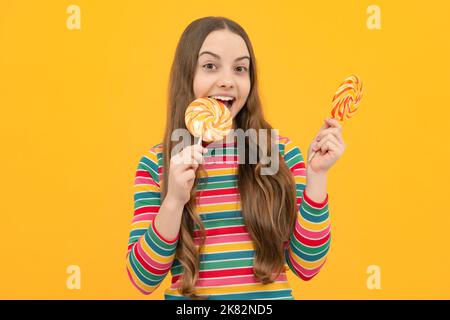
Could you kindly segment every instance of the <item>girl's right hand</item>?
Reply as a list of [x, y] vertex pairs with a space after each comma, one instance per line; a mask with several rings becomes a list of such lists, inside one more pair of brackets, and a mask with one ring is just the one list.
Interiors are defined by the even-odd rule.
[[171, 201], [175, 202], [176, 205], [183, 206], [189, 201], [192, 187], [195, 180], [195, 173], [199, 165], [203, 163], [203, 154], [208, 150], [200, 145], [191, 145], [184, 148], [177, 154], [172, 157], [170, 161], [170, 165], [167, 198]]

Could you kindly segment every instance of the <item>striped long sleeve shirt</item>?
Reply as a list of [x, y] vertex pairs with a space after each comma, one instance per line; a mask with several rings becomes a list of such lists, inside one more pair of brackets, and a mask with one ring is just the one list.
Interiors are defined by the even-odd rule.
[[[243, 220], [237, 179], [238, 157], [236, 142], [213, 144], [208, 145], [208, 151], [204, 156], [204, 167], [208, 176], [200, 176], [197, 187], [197, 203], [196, 212], [200, 215], [206, 231], [205, 247], [200, 256], [200, 265], [199, 278], [195, 287], [197, 294], [212, 299], [228, 300], [267, 299], [294, 299], [291, 293], [292, 289], [287, 281], [286, 272], [290, 270], [297, 276], [306, 281], [312, 279], [320, 270], [326, 261], [331, 239], [328, 203], [328, 194], [323, 202], [319, 203], [312, 201], [305, 192], [306, 178], [306, 168], [302, 153], [288, 138], [279, 136], [279, 151], [294, 177], [296, 184], [298, 212], [295, 227], [285, 248], [285, 261], [288, 266], [273, 283], [263, 285], [253, 273], [254, 246]], [[141, 158], [136, 172], [134, 186], [134, 209], [126, 259], [126, 270], [133, 285], [144, 294], [150, 294], [157, 288], [170, 271], [172, 278], [170, 287], [165, 290], [165, 299], [187, 299], [177, 291], [183, 267], [175, 256], [179, 235], [174, 239], [166, 239], [158, 231], [152, 223], [161, 206], [160, 187], [163, 171], [162, 143], [153, 147]], [[194, 231], [195, 244], [199, 245], [199, 235], [197, 227]]]

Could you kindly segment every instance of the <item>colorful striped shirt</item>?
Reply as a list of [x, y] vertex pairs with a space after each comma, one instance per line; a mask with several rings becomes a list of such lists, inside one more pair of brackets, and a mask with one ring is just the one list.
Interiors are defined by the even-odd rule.
[[[267, 299], [293, 299], [292, 290], [287, 280], [286, 273], [289, 269], [297, 276], [306, 281], [312, 279], [320, 270], [326, 261], [331, 239], [328, 203], [328, 194], [323, 202], [319, 203], [312, 201], [305, 192], [306, 178], [306, 169], [304, 159], [299, 149], [286, 137], [279, 136], [279, 152], [295, 178], [298, 210], [295, 227], [285, 248], [285, 269], [273, 283], [263, 285], [253, 273], [254, 246], [243, 220], [237, 177], [238, 161], [237, 143], [212, 143], [207, 146], [208, 151], [204, 156], [204, 166], [208, 177], [200, 175], [197, 187], [197, 204], [196, 211], [200, 215], [206, 231], [205, 247], [200, 256], [200, 265], [199, 278], [195, 287], [197, 294], [212, 299], [228, 300]], [[165, 239], [158, 231], [152, 223], [161, 206], [160, 187], [163, 171], [162, 143], [153, 147], [141, 158], [136, 172], [134, 186], [134, 209], [126, 259], [126, 267], [129, 278], [136, 288], [144, 294], [150, 294], [157, 288], [170, 271], [172, 278], [170, 287], [165, 290], [165, 299], [187, 299], [178, 292], [179, 280], [184, 268], [175, 256], [179, 235], [174, 239]], [[198, 226], [194, 230], [194, 238], [198, 249], [199, 242]]]

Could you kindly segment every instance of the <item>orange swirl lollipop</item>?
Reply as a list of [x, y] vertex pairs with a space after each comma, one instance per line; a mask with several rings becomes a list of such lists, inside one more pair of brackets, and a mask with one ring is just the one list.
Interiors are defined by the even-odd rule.
[[[332, 108], [331, 113], [331, 117], [342, 122], [346, 119], [350, 119], [356, 112], [362, 97], [363, 88], [362, 83], [358, 76], [352, 75], [347, 78], [344, 81], [339, 87], [334, 96], [332, 100]], [[309, 158], [308, 162], [310, 162], [316, 153], [316, 151], [314, 151]]]
[[332, 100], [332, 108], [331, 112], [332, 118], [336, 119], [340, 121], [351, 118], [358, 109], [358, 105], [361, 100], [363, 90], [362, 83], [359, 78], [359, 77], [355, 75], [351, 75], [341, 84], [337, 91]]
[[232, 117], [230, 112], [226, 106], [221, 102], [215, 99], [209, 98], [199, 98], [190, 103], [190, 104], [187, 108], [185, 114], [185, 122], [186, 126], [192, 135], [200, 138], [198, 144], [203, 140], [207, 142], [222, 140], [221, 139], [228, 135], [232, 127]]

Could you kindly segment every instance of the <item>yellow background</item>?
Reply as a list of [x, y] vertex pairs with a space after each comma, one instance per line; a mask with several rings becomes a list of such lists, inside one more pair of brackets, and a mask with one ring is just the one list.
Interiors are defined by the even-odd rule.
[[[253, 43], [257, 59], [264, 110], [269, 122], [296, 142], [304, 154], [329, 112], [331, 99], [339, 83], [352, 72], [358, 74], [363, 81], [365, 90], [359, 113], [345, 125], [343, 133], [348, 150], [327, 175], [333, 238], [328, 260], [318, 276], [308, 283], [289, 275], [296, 299], [450, 299], [449, 216], [448, 202], [449, 160], [450, 43], [448, 39], [450, 6], [447, 1], [269, 1], [69, 1], [0, 1], [0, 133], [1, 148], [0, 299], [47, 299], [161, 299], [169, 281], [169, 276], [151, 296], [143, 296], [133, 287], [125, 273], [125, 257], [133, 210], [132, 184], [139, 159], [152, 146], [161, 141], [165, 120], [167, 82], [175, 48], [183, 29], [193, 20], [203, 16], [222, 15], [237, 21], [246, 29]], [[72, 3], [81, 8], [81, 31], [66, 28], [67, 8]], [[381, 8], [381, 30], [368, 30], [366, 8], [373, 3]], [[81, 269], [81, 290], [69, 290], [66, 286], [68, 265], [78, 265]], [[378, 265], [381, 269], [381, 290], [369, 290], [366, 285], [368, 265]]]

